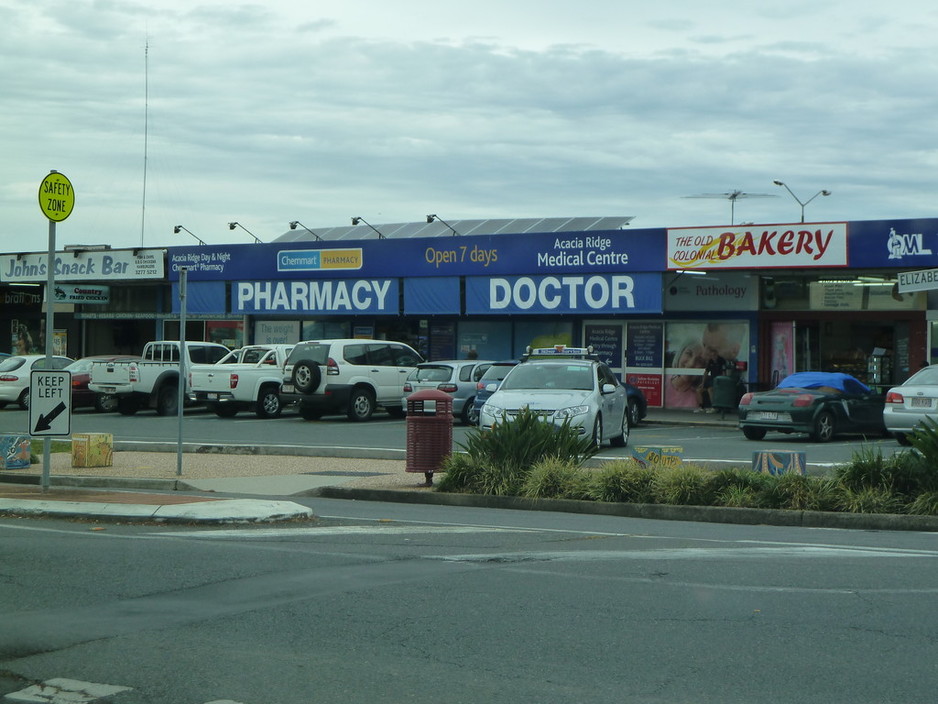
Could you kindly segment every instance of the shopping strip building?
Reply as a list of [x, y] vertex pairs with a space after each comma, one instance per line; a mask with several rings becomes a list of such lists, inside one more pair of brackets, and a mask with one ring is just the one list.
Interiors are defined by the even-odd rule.
[[[935, 267], [938, 251], [938, 219], [865, 221], [684, 228], [634, 228], [622, 217], [458, 221], [289, 230], [274, 242], [124, 250], [73, 249], [57, 253], [55, 344], [72, 356], [137, 351], [150, 339], [179, 338], [179, 279], [185, 268], [187, 338], [221, 341], [229, 345], [335, 337], [395, 339], [409, 343], [430, 359], [460, 358], [473, 350], [483, 359], [517, 358], [528, 345], [566, 344], [590, 345], [617, 371], [644, 390], [651, 405], [677, 407], [696, 403], [683, 381], [700, 375], [708, 349], [736, 362], [742, 381], [762, 389], [794, 370], [817, 369], [846, 371], [874, 385], [901, 382], [924, 361], [938, 360], [931, 291], [900, 291], [898, 274]], [[44, 253], [0, 254], [0, 330], [10, 329], [10, 349], [21, 349], [24, 328], [35, 343], [42, 337], [40, 284], [45, 281]]]

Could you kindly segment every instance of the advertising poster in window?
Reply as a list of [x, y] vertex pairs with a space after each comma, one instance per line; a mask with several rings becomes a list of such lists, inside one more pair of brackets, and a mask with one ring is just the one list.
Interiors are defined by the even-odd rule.
[[[642, 390], [650, 407], [659, 407], [663, 406], [662, 389], [662, 376], [660, 372], [662, 365], [663, 323], [629, 323], [627, 331], [626, 364], [628, 371], [626, 377], [628, 382]], [[647, 373], [635, 369], [648, 369]]]
[[669, 408], [697, 408], [700, 404], [699, 392], [704, 379], [704, 370], [711, 358], [718, 357], [723, 360], [728, 371], [734, 368], [739, 356], [748, 350], [748, 326], [745, 322], [684, 322], [668, 323], [665, 347], [665, 406]]

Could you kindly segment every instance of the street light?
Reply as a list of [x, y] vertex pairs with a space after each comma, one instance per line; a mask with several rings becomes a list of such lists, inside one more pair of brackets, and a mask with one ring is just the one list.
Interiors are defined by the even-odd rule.
[[804, 223], [805, 219], [804, 211], [806, 205], [819, 196], [831, 196], [831, 191], [823, 189], [818, 192], [806, 201], [802, 202], [791, 190], [785, 183], [780, 180], [774, 180], [773, 183], [777, 186], [784, 187], [794, 199], [798, 202], [801, 207], [801, 222]]
[[426, 219], [427, 223], [432, 223], [436, 220], [438, 220], [451, 230], [452, 230], [454, 236], [458, 236], [459, 234], [451, 225], [437, 215], [435, 214], [427, 214]]
[[239, 227], [247, 232], [253, 237], [256, 243], [262, 243], [262, 241], [253, 233], [238, 222], [229, 222], [228, 225], [230, 230], [233, 230], [237, 227]]
[[363, 218], [359, 216], [355, 216], [350, 219], [353, 226], [355, 226], [360, 222], [364, 223], [370, 228], [377, 233], [380, 239], [384, 239], [385, 237], [382, 233], [369, 223]]
[[175, 225], [174, 228], [174, 234], [178, 234], [182, 230], [188, 233], [198, 241], [200, 245], [205, 245], [206, 243], [188, 229], [181, 225]]
[[291, 230], [295, 230], [299, 226], [314, 236], [318, 240], [323, 240], [318, 234], [314, 232], [297, 220], [289, 222], [289, 226]]

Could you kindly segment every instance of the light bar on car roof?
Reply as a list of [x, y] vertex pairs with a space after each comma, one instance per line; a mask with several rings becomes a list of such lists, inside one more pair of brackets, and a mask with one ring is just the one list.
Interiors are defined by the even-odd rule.
[[593, 350], [592, 346], [586, 347], [569, 347], [565, 345], [556, 345], [552, 347], [532, 348], [528, 346], [526, 356], [546, 356], [583, 357], [593, 355]]

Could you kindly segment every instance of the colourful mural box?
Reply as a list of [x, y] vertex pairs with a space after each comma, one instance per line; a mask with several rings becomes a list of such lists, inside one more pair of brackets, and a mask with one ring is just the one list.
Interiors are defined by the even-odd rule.
[[765, 450], [763, 451], [754, 451], [752, 458], [752, 469], [757, 472], [772, 475], [779, 475], [789, 473], [793, 473], [802, 475], [806, 474], [806, 453], [801, 451]]
[[95, 433], [79, 434], [72, 435], [72, 467], [109, 467], [113, 465], [113, 435], [108, 433]]
[[683, 447], [677, 446], [632, 446], [632, 455], [636, 462], [643, 467], [654, 466], [676, 466], [681, 464], [683, 459]]
[[3, 465], [3, 469], [23, 469], [30, 467], [31, 447], [31, 438], [26, 435], [0, 435], [0, 457], [2, 457]]

